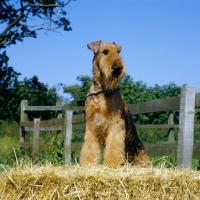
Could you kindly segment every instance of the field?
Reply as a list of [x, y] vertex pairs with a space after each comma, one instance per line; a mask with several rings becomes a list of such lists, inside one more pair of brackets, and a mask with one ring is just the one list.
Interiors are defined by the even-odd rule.
[[[24, 150], [19, 150], [19, 125], [16, 123], [0, 122], [0, 171], [3, 171], [3, 167], [16, 167], [16, 160], [21, 160], [35, 164], [43, 164], [50, 163], [54, 165], [58, 165], [63, 164], [63, 160], [62, 156], [63, 152], [63, 137], [62, 133], [58, 134], [55, 131], [43, 132], [40, 133], [40, 144], [49, 144], [49, 148], [45, 151], [42, 151], [36, 154], [32, 150], [31, 148]], [[166, 141], [168, 139], [167, 134], [167, 129], [149, 129], [145, 130], [140, 128], [139, 134], [142, 141], [147, 142], [153, 143]], [[171, 156], [167, 157], [151, 157], [154, 166], [163, 165], [164, 162], [166, 167], [176, 166], [176, 158]], [[81, 131], [73, 132], [72, 143], [79, 142], [79, 143], [83, 142], [83, 138], [84, 132]], [[72, 152], [72, 164], [79, 163], [79, 152]], [[195, 143], [199, 143], [200, 139], [200, 130], [195, 129]], [[199, 159], [193, 159], [193, 169], [200, 169], [199, 163]], [[32, 144], [32, 139], [33, 137], [32, 132], [28, 132], [27, 137], [27, 143]], [[178, 136], [178, 131], [179, 130], [175, 129], [175, 139], [177, 142]]]
[[[31, 149], [19, 150], [19, 127], [17, 123], [1, 122], [0, 127], [0, 199], [30, 199], [28, 200], [40, 199], [129, 199], [200, 199], [200, 182], [199, 161], [198, 159], [193, 159], [193, 169], [178, 169], [176, 166], [176, 158], [171, 156], [167, 157], [151, 157], [153, 168], [143, 168], [131, 167], [128, 165], [116, 170], [107, 168], [101, 165], [97, 166], [80, 167], [78, 164], [79, 158], [79, 152], [73, 152], [71, 166], [63, 165], [62, 157], [63, 149], [62, 145], [63, 141], [62, 133], [58, 134], [55, 132], [41, 132], [40, 139], [41, 144], [49, 143], [49, 150], [42, 151], [37, 154], [33, 153]], [[138, 131], [143, 141], [152, 142], [161, 142], [167, 140], [166, 130], [149, 130], [145, 131]], [[74, 132], [72, 142], [83, 142], [83, 132]], [[195, 130], [195, 142], [199, 142], [199, 130]], [[32, 133], [28, 133], [27, 138], [27, 143], [32, 143]], [[175, 130], [175, 138], [177, 141], [177, 130]]]

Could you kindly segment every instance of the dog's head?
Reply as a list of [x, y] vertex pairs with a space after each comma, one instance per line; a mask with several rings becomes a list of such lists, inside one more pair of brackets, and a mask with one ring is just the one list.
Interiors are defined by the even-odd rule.
[[88, 48], [94, 52], [93, 67], [94, 79], [96, 83], [101, 85], [102, 88], [102, 85], [104, 89], [108, 90], [112, 90], [116, 88], [118, 84], [119, 81], [121, 80], [125, 73], [125, 67], [122, 60], [121, 56], [119, 55], [121, 51], [122, 47], [115, 43], [116, 42], [110, 43], [104, 43], [100, 41], [96, 41], [88, 44]]

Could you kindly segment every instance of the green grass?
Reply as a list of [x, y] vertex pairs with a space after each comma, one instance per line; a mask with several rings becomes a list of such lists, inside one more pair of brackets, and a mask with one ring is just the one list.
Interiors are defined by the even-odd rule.
[[[36, 164], [39, 163], [41, 164], [46, 163], [51, 163], [54, 165], [58, 165], [63, 164], [63, 157], [62, 159], [63, 151], [63, 134], [62, 132], [58, 134], [54, 131], [40, 132], [40, 144], [49, 144], [49, 148], [45, 151], [41, 151], [37, 154], [33, 152], [31, 148], [21, 150], [19, 147], [19, 125], [16, 123], [12, 123], [4, 122], [0, 124], [0, 171], [7, 167], [12, 167], [16, 166], [20, 162], [31, 162]], [[167, 141], [167, 129], [147, 129], [149, 130], [139, 129], [138, 133], [142, 141], [154, 143], [158, 142]], [[154, 166], [162, 165], [168, 168], [176, 165], [176, 158], [171, 156], [165, 156], [163, 157], [160, 156], [156, 157], [151, 157]], [[72, 140], [73, 143], [82, 143], [84, 136], [84, 131], [78, 131], [73, 133]], [[72, 163], [79, 163], [80, 152], [72, 152], [71, 159], [72, 157]], [[28, 132], [26, 137], [27, 143], [32, 144], [33, 136], [33, 132]], [[200, 167], [199, 159], [193, 159], [193, 169], [199, 169]], [[195, 129], [195, 142], [200, 141], [200, 130]], [[175, 138], [177, 142], [178, 136], [178, 129], [175, 129]]]

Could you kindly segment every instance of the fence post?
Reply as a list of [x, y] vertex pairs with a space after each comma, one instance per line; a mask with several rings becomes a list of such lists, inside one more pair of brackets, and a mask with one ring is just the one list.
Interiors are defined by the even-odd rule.
[[65, 113], [65, 125], [64, 142], [64, 164], [68, 164], [69, 166], [71, 159], [71, 146], [72, 130], [72, 123], [73, 111], [71, 110], [66, 110]]
[[[63, 116], [63, 111], [62, 110], [60, 111], [56, 110], [55, 114], [56, 112], [56, 117], [57, 119], [61, 119]], [[59, 98], [56, 102], [56, 106], [62, 106], [62, 100], [60, 99]], [[61, 130], [57, 130], [57, 134], [61, 133]], [[60, 128], [60, 127], [59, 126], [59, 128]]]
[[[59, 118], [62, 118], [62, 111], [56, 111], [57, 116], [57, 120]], [[62, 106], [62, 100], [60, 99], [59, 98], [56, 102], [56, 106]]]
[[193, 87], [184, 87], [186, 88], [182, 88], [181, 93], [180, 105], [179, 122], [178, 146], [177, 153], [177, 165], [178, 167], [187, 168], [191, 168], [192, 166], [193, 146], [194, 140], [194, 123], [195, 103], [195, 97], [196, 89]]
[[[24, 112], [23, 108], [24, 106], [28, 106], [28, 100], [23, 100], [21, 101], [20, 112], [20, 122], [24, 121], [28, 121], [28, 114]], [[26, 137], [25, 139], [26, 135], [26, 132], [24, 128], [25, 127], [21, 127], [20, 125], [20, 148], [26, 147], [23, 145], [25, 145], [25, 141]]]
[[[169, 128], [168, 133], [168, 142], [171, 143], [175, 143], [174, 134], [174, 128]], [[174, 125], [174, 114], [172, 113], [170, 113], [168, 120], [168, 125]]]
[[39, 151], [39, 139], [40, 125], [40, 119], [36, 118], [34, 118], [34, 124], [33, 139], [33, 152], [36, 153]]

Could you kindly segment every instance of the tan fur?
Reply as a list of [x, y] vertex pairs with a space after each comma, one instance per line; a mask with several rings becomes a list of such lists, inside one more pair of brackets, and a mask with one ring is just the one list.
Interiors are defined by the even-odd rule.
[[[93, 67], [94, 81], [88, 93], [85, 104], [86, 120], [86, 129], [84, 143], [81, 152], [81, 159], [80, 161], [81, 165], [92, 164], [98, 164], [100, 159], [100, 147], [104, 145], [104, 165], [115, 168], [119, 167], [124, 163], [126, 158], [131, 164], [143, 165], [142, 162], [149, 163], [149, 158], [144, 149], [143, 145], [137, 136], [137, 134], [132, 130], [134, 125], [131, 120], [131, 116], [129, 113], [127, 104], [118, 88], [118, 82], [121, 80], [125, 73], [125, 67], [119, 54], [121, 50], [121, 47], [115, 43], [104, 43], [100, 41], [96, 41], [88, 44], [88, 48], [94, 52]], [[127, 122], [131, 128], [127, 132]], [[130, 145], [135, 145], [134, 148]], [[133, 148], [135, 150], [128, 150]]]

